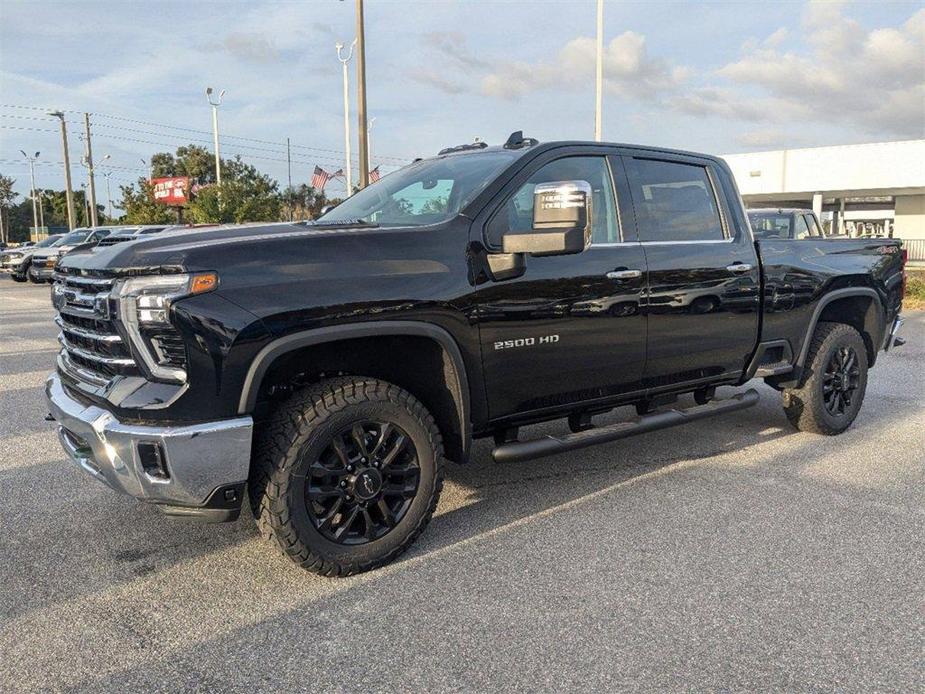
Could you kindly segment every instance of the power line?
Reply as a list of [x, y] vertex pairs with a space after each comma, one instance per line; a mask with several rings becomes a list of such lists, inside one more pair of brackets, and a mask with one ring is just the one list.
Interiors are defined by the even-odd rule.
[[[151, 126], [159, 128], [207, 135], [211, 136], [211, 131], [167, 124], [151, 121], [131, 118], [110, 114], [90, 112], [90, 116], [112, 120]], [[285, 143], [256, 138], [232, 135], [223, 135], [221, 140], [232, 139], [265, 144], [283, 146]], [[319, 148], [292, 142], [292, 147], [315, 152], [320, 152], [342, 156], [346, 153], [342, 150]], [[413, 157], [386, 155], [378, 155], [375, 159], [384, 161], [389, 160], [403, 164], [411, 161]], [[0, 104], [0, 108], [8, 108], [35, 111], [47, 112], [47, 108], [10, 104]], [[14, 116], [10, 114], [0, 114], [4, 116], [25, 119], [30, 118], [25, 116]], [[83, 113], [80, 111], [65, 108], [64, 112], [71, 113]], [[105, 127], [119, 128], [121, 126], [109, 125]], [[37, 120], [48, 120], [43, 118], [37, 118]]]

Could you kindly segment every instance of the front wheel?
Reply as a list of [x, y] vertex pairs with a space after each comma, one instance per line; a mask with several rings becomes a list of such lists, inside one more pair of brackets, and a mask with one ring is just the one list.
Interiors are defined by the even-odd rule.
[[302, 567], [323, 575], [343, 576], [369, 570], [390, 562], [408, 548], [427, 525], [436, 507], [442, 487], [443, 442], [432, 416], [416, 398], [396, 385], [365, 377], [340, 377], [327, 380], [298, 392], [277, 409], [271, 422], [264, 426], [256, 441], [249, 490], [252, 507], [262, 534]]
[[784, 409], [790, 423], [799, 430], [828, 435], [840, 434], [852, 424], [860, 409], [866, 392], [868, 365], [866, 346], [860, 334], [851, 326], [839, 323], [820, 322], [816, 328], [806, 362], [808, 375], [799, 388], [788, 388], [783, 391]]

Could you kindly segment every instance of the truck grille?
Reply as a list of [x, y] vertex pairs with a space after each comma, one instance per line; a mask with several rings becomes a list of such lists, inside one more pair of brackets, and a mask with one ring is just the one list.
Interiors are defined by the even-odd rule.
[[62, 346], [61, 359], [62, 365], [71, 377], [99, 386], [107, 383], [115, 376], [136, 376], [141, 374], [128, 346], [119, 333], [111, 316], [112, 306], [110, 295], [113, 279], [71, 276], [55, 274], [56, 290], [61, 293], [57, 301], [58, 313], [55, 321], [60, 330], [58, 339]]

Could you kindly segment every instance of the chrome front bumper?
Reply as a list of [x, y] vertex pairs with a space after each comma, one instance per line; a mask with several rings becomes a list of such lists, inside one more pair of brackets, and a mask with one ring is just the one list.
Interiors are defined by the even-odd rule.
[[[147, 426], [122, 423], [106, 410], [92, 405], [85, 405], [67, 393], [58, 374], [51, 374], [46, 383], [46, 395], [51, 414], [59, 425], [59, 440], [72, 461], [94, 478], [112, 488], [146, 502], [157, 504], [166, 514], [201, 517], [211, 521], [232, 520], [237, 516], [249, 470], [253, 422], [250, 416], [186, 426]], [[142, 464], [138, 443], [160, 447], [163, 470], [153, 476]]]

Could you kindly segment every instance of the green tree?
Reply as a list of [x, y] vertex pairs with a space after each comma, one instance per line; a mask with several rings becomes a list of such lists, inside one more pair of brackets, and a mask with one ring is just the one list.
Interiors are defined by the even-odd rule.
[[12, 240], [9, 217], [7, 211], [13, 204], [18, 195], [13, 189], [16, 179], [0, 174], [0, 215], [2, 219], [3, 237], [0, 241], [6, 242]]
[[268, 221], [278, 221], [281, 215], [282, 203], [277, 182], [265, 174], [260, 173], [255, 167], [244, 162], [238, 156], [233, 159], [222, 161], [223, 179], [221, 186], [211, 185], [200, 188], [187, 208], [188, 216], [191, 221], [203, 223], [234, 223]]
[[121, 207], [124, 211], [123, 222], [129, 224], [159, 224], [176, 222], [176, 214], [173, 209], [161, 204], [154, 202], [152, 185], [145, 179], [139, 179], [136, 190], [135, 184], [120, 186], [122, 195]]
[[320, 215], [323, 208], [328, 205], [338, 204], [341, 200], [336, 198], [332, 199], [327, 198], [323, 192], [305, 184], [301, 184], [287, 189], [281, 194], [282, 212], [284, 217], [288, 220], [288, 207], [291, 201], [293, 212], [292, 217], [294, 221], [315, 219]]

